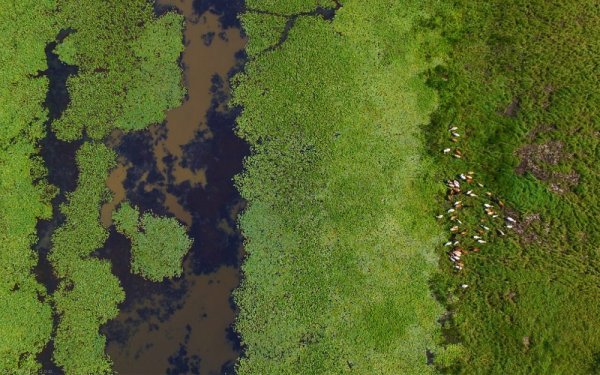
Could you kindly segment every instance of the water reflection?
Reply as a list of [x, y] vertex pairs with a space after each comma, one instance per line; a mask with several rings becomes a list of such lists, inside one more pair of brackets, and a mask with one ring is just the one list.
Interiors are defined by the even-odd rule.
[[165, 374], [194, 373], [211, 374], [230, 373], [239, 354], [239, 344], [231, 328], [235, 314], [230, 292], [239, 284], [239, 267], [242, 240], [234, 222], [244, 205], [230, 179], [241, 171], [242, 159], [248, 152], [247, 146], [232, 133], [237, 110], [228, 110], [224, 104], [227, 99], [229, 75], [243, 63], [239, 53], [245, 42], [239, 29], [221, 21], [230, 19], [209, 10], [198, 15], [194, 10], [200, 5], [190, 0], [159, 0], [160, 5], [177, 7], [186, 18], [185, 49], [182, 60], [189, 97], [182, 106], [169, 112], [165, 123], [151, 127], [148, 131], [124, 135], [118, 132], [113, 133], [108, 142], [119, 152], [119, 165], [109, 176], [107, 183], [115, 198], [101, 209], [104, 226], [110, 227], [110, 212], [125, 198], [142, 209], [176, 217], [188, 226], [190, 235], [194, 238], [194, 247], [184, 261], [184, 277], [161, 283], [151, 283], [129, 273], [129, 241], [113, 230], [100, 256], [110, 258], [113, 263], [113, 271], [120, 279], [127, 295], [119, 317], [103, 328], [108, 340], [107, 351], [114, 363], [115, 370], [122, 374]]

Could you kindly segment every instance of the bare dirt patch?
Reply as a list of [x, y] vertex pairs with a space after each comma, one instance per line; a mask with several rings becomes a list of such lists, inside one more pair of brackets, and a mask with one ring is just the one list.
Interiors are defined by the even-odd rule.
[[522, 216], [513, 226], [514, 233], [517, 233], [524, 244], [541, 243], [544, 236], [549, 233], [550, 228], [547, 222], [542, 221], [539, 213], [533, 213]]
[[540, 213], [530, 213], [522, 215], [513, 209], [508, 207], [506, 207], [504, 213], [508, 216], [516, 220], [516, 222], [511, 223], [512, 229], [519, 237], [523, 244], [528, 245], [534, 243], [542, 243], [545, 236], [549, 234], [550, 230], [550, 226], [548, 222], [543, 220]]
[[508, 117], [515, 118], [517, 115], [519, 111], [520, 107], [520, 103], [518, 98], [513, 98], [513, 99], [506, 109], [504, 110], [503, 114]]
[[[563, 142], [559, 141], [551, 141], [541, 144], [531, 144], [525, 145], [516, 152], [521, 161], [515, 170], [518, 175], [523, 175], [526, 173], [530, 173], [539, 180], [543, 181], [547, 183], [551, 191], [558, 194], [563, 194], [578, 184], [580, 176], [574, 171], [566, 173], [557, 172], [550, 170], [549, 166], [557, 165], [562, 161], [569, 159], [571, 156], [565, 151]], [[540, 132], [546, 131], [546, 128], [536, 128], [534, 136]]]

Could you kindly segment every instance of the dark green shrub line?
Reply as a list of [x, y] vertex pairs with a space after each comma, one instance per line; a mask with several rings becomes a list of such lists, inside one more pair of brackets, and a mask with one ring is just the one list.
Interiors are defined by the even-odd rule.
[[261, 13], [267, 15], [278, 15], [286, 17], [290, 17], [299, 14], [311, 12], [318, 8], [327, 9], [332, 9], [338, 7], [339, 3], [334, 0], [291, 0], [283, 2], [275, 0], [258, 1], [256, 0], [250, 0], [245, 3], [248, 13]]

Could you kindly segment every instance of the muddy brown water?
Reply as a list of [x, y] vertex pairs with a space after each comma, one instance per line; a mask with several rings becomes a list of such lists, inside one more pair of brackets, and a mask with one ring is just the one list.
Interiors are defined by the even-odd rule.
[[[240, 282], [239, 264], [242, 256], [242, 238], [236, 226], [236, 220], [244, 205], [231, 179], [242, 170], [242, 160], [248, 153], [248, 146], [234, 135], [233, 130], [238, 109], [227, 108], [229, 78], [242, 66], [245, 40], [238, 28], [224, 22], [224, 14], [210, 9], [200, 12], [192, 0], [158, 0], [159, 6], [174, 7], [186, 17], [184, 34], [185, 48], [181, 61], [188, 93], [186, 100], [181, 106], [168, 112], [165, 123], [152, 126], [148, 131], [125, 134], [114, 132], [107, 141], [119, 154], [118, 164], [106, 181], [114, 196], [113, 200], [102, 207], [101, 218], [103, 225], [110, 229], [110, 236], [105, 247], [96, 255], [112, 260], [113, 271], [120, 279], [127, 296], [119, 315], [101, 330], [107, 337], [107, 353], [114, 363], [114, 370], [120, 374], [185, 374], [189, 373], [212, 374], [233, 373], [233, 367], [240, 354], [239, 341], [232, 327], [235, 315], [231, 294]], [[160, 283], [149, 282], [129, 272], [130, 242], [111, 228], [111, 212], [125, 199], [144, 210], [175, 217], [187, 226], [195, 244], [184, 261], [184, 273], [182, 277]]]

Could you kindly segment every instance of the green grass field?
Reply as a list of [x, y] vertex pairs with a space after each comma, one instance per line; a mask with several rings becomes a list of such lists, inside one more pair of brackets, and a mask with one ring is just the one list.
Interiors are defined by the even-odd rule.
[[[444, 254], [440, 262], [441, 274], [436, 287], [442, 300], [453, 314], [446, 326], [449, 341], [461, 340], [467, 353], [459, 365], [447, 370], [467, 374], [591, 374], [600, 370], [599, 300], [600, 286], [598, 195], [599, 188], [598, 75], [600, 10], [594, 2], [581, 0], [568, 2], [549, 1], [457, 1], [454, 13], [446, 15], [441, 25], [452, 47], [446, 64], [430, 74], [430, 84], [440, 92], [441, 104], [426, 132], [431, 154], [436, 156], [438, 166], [437, 183], [469, 170], [476, 171], [476, 178], [503, 201], [518, 222], [506, 237], [492, 236], [481, 252], [466, 256], [464, 272], [454, 275]], [[459, 147], [464, 155], [460, 160], [440, 153], [444, 147]], [[462, 138], [455, 144], [449, 141], [448, 128], [457, 126]], [[477, 214], [471, 209], [461, 217], [464, 222], [484, 216], [480, 207]], [[457, 281], [471, 286], [463, 292], [456, 288]], [[440, 210], [447, 207], [440, 196]]]
[[[237, 325], [247, 349], [239, 367], [240, 373], [369, 373], [418, 374], [430, 372], [477, 374], [585, 374], [599, 371], [599, 339], [598, 188], [598, 30], [599, 10], [593, 2], [423, 2], [345, 1], [331, 23], [317, 17], [299, 16], [285, 39], [279, 34], [292, 11], [249, 1], [250, 10], [242, 19], [248, 33], [251, 60], [236, 86], [236, 102], [244, 107], [238, 132], [251, 143], [254, 152], [238, 185], [250, 204], [241, 221], [249, 255], [244, 266], [245, 280], [236, 297], [242, 311]], [[475, 172], [474, 192], [453, 215], [460, 221], [461, 246], [482, 249], [463, 256], [464, 269], [456, 273], [442, 244], [451, 238], [449, 216], [432, 223], [433, 217], [449, 209], [443, 182], [469, 170]], [[500, 214], [495, 220], [484, 212], [484, 202], [493, 203]], [[460, 136], [453, 143], [448, 129], [456, 126]], [[433, 353], [433, 366], [426, 366], [426, 348]], [[512, 216], [518, 222], [508, 229], [504, 217]], [[307, 1], [296, 12], [311, 10]], [[431, 292], [448, 312], [432, 301]], [[479, 245], [473, 235], [485, 238]], [[460, 159], [452, 156], [458, 147]]]

